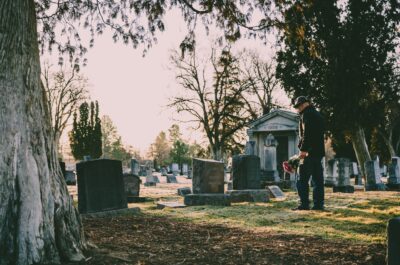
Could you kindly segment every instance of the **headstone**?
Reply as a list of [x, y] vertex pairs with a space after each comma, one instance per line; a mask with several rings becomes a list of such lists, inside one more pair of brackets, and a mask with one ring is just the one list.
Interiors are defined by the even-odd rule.
[[184, 196], [192, 193], [191, 188], [187, 187], [182, 187], [184, 188], [179, 188], [178, 187], [177, 192], [179, 196]]
[[337, 185], [337, 161], [336, 159], [332, 159], [330, 160], [329, 160], [326, 167], [326, 171], [325, 186], [330, 187]]
[[81, 162], [76, 165], [77, 169], [78, 183], [78, 207], [80, 213], [89, 213], [126, 208], [127, 208], [127, 203], [125, 194], [123, 177], [122, 172], [122, 162], [117, 160], [103, 159], [94, 160]]
[[266, 189], [268, 191], [269, 195], [271, 198], [280, 199], [284, 199], [286, 198], [285, 195], [279, 187], [275, 185], [271, 185], [273, 186], [267, 186]]
[[264, 189], [264, 190], [259, 189], [257, 190], [228, 190], [226, 194], [230, 195], [231, 202], [268, 202], [269, 200], [269, 193], [268, 191]]
[[279, 174], [277, 168], [277, 149], [278, 143], [272, 134], [270, 134], [266, 137], [264, 149], [265, 162], [264, 160], [267, 181], [272, 181], [279, 182], [280, 180]]
[[157, 205], [157, 209], [172, 208], [182, 208], [186, 207], [186, 205], [179, 202], [158, 202]]
[[387, 228], [387, 265], [398, 265], [400, 261], [400, 217], [396, 217], [389, 220]]
[[362, 176], [361, 176], [359, 168], [357, 163], [355, 162], [351, 162], [350, 167], [350, 176], [355, 178], [355, 185], [363, 185]]
[[260, 189], [260, 157], [253, 155], [234, 155], [232, 161], [232, 168], [233, 190]]
[[366, 177], [365, 190], [368, 191], [385, 190], [385, 186], [382, 181], [380, 171], [379, 164], [377, 160], [374, 160], [370, 161], [366, 161], [365, 164]]
[[172, 166], [172, 174], [175, 176], [179, 175], [180, 171], [179, 169], [179, 165], [177, 163], [173, 163]]
[[139, 162], [135, 159], [131, 159], [131, 174], [138, 176], [139, 176], [140, 167]]
[[142, 165], [140, 165], [139, 168], [139, 176], [146, 176], [147, 174], [146, 166]]
[[193, 161], [193, 181], [192, 179], [193, 190], [192, 188], [194, 194], [205, 193], [224, 193], [224, 164], [221, 162], [213, 160], [202, 159], [195, 158]]
[[230, 200], [230, 196], [222, 193], [205, 193], [203, 194], [189, 194], [185, 196], [184, 200], [184, 204], [188, 206], [213, 205], [220, 206], [230, 206], [231, 202]]
[[256, 142], [254, 141], [249, 141], [246, 143], [245, 150], [245, 154], [248, 155], [255, 155], [255, 146]]
[[64, 179], [66, 179], [66, 166], [65, 162], [61, 161], [59, 161], [60, 166]]
[[166, 168], [165, 167], [161, 167], [161, 176], [167, 176], [168, 173]]
[[144, 186], [149, 187], [155, 186], [158, 184], [155, 182], [150, 182], [146, 181], [144, 184]]
[[70, 170], [66, 170], [65, 176], [66, 184], [69, 185], [76, 185], [76, 175], [74, 171]]
[[176, 176], [171, 174], [167, 174], [166, 179], [168, 184], [169, 183], [178, 183]]
[[131, 197], [135, 197], [139, 196], [140, 190], [140, 185], [141, 181], [139, 177], [137, 175], [131, 174], [125, 174], [123, 175], [125, 191], [127, 198]]
[[189, 168], [188, 172], [187, 179], [192, 179], [193, 177], [193, 170], [190, 170]]
[[391, 163], [389, 167], [389, 176], [388, 180], [387, 185], [388, 188], [394, 190], [400, 190], [400, 157], [393, 157]]
[[183, 164], [182, 167], [182, 173], [183, 175], [187, 175], [188, 173], [188, 164]]
[[338, 158], [337, 161], [337, 183], [333, 188], [333, 192], [352, 193], [354, 192], [354, 188], [350, 183], [350, 175], [349, 168], [350, 162], [348, 159], [342, 158]]

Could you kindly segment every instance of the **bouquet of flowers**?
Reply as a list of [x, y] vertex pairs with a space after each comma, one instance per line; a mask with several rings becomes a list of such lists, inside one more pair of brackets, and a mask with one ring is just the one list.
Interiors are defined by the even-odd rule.
[[297, 155], [295, 155], [291, 157], [290, 158], [288, 161], [284, 161], [283, 164], [283, 168], [286, 173], [292, 174], [296, 172], [301, 162], [301, 160], [299, 156]]

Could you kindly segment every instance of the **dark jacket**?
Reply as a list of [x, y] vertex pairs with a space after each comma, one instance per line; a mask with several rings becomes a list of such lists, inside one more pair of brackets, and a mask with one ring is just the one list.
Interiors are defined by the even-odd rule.
[[300, 138], [298, 148], [299, 146], [300, 151], [306, 151], [310, 157], [322, 158], [325, 154], [324, 141], [324, 135], [325, 127], [324, 120], [322, 116], [314, 107], [310, 105], [301, 113], [300, 126]]

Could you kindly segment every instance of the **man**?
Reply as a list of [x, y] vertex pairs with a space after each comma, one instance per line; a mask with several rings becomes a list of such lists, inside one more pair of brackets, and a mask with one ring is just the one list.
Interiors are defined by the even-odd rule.
[[300, 150], [299, 157], [305, 161], [299, 166], [299, 180], [296, 182], [301, 204], [293, 210], [310, 210], [309, 193], [309, 180], [312, 175], [313, 193], [313, 202], [314, 204], [312, 210], [324, 210], [324, 183], [323, 170], [321, 162], [322, 158], [325, 156], [324, 141], [324, 131], [325, 129], [323, 117], [311, 104], [309, 100], [304, 96], [300, 96], [295, 101], [294, 107], [296, 108], [301, 117], [299, 126], [300, 134], [300, 138], [298, 146]]

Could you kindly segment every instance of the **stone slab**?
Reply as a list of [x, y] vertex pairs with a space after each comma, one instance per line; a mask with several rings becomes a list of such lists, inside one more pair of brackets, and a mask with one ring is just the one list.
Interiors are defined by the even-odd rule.
[[140, 212], [140, 208], [136, 207], [132, 208], [131, 208], [112, 210], [99, 212], [93, 213], [80, 214], [81, 217], [84, 218], [94, 218], [111, 217], [120, 215], [124, 215], [139, 214]]
[[336, 193], [336, 192], [343, 193], [354, 193], [355, 189], [354, 190], [354, 186], [348, 185], [346, 186], [334, 186], [333, 188], [333, 192]]
[[387, 190], [394, 191], [400, 191], [400, 184], [387, 183], [386, 185], [387, 189]]
[[231, 202], [230, 200], [230, 196], [225, 194], [207, 193], [209, 194], [206, 193], [202, 194], [190, 194], [185, 196], [184, 200], [184, 204], [188, 206], [213, 205], [218, 206], [230, 206]]
[[260, 189], [256, 190], [252, 189], [253, 190], [231, 190], [227, 191], [227, 194], [230, 195], [231, 202], [268, 202], [269, 200], [269, 192], [266, 190]]
[[139, 196], [140, 190], [140, 185], [141, 181], [139, 177], [137, 175], [131, 174], [124, 174], [123, 176], [124, 182], [125, 192], [127, 196]]
[[177, 191], [178, 195], [183, 196], [187, 195], [192, 193], [191, 188], [187, 187], [182, 187], [184, 188], [178, 188]]
[[400, 260], [400, 217], [396, 217], [389, 220], [387, 227], [387, 265], [398, 265]]
[[127, 204], [122, 171], [122, 162], [117, 160], [105, 159], [95, 159], [97, 160], [84, 161], [76, 164], [77, 171], [78, 189], [78, 208], [80, 213], [92, 213], [127, 208]]
[[193, 184], [192, 190], [194, 194], [209, 193], [217, 193], [224, 194], [224, 163], [219, 161], [204, 159], [193, 158], [193, 175], [192, 186]]
[[158, 202], [157, 205], [157, 209], [172, 208], [183, 208], [188, 207], [184, 204], [179, 202]]
[[176, 176], [169, 174], [166, 176], [166, 179], [167, 183], [178, 183]]
[[233, 190], [260, 189], [260, 176], [261, 172], [260, 167], [260, 157], [253, 155], [234, 155], [232, 161], [232, 172]]
[[145, 186], [147, 187], [156, 186], [157, 183], [155, 182], [145, 182], [144, 185]]
[[266, 189], [268, 191], [270, 198], [280, 199], [281, 200], [286, 199], [286, 197], [285, 195], [279, 187], [275, 185], [271, 186], [267, 186]]

